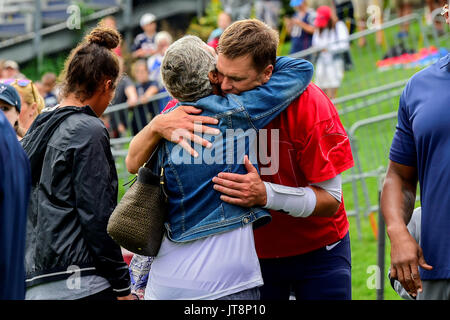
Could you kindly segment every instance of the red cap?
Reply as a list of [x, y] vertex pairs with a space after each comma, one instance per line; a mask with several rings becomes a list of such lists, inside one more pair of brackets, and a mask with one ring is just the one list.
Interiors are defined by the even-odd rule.
[[323, 28], [327, 26], [329, 21], [331, 17], [332, 12], [330, 7], [326, 6], [321, 6], [317, 9], [316, 13], [317, 15], [314, 23], [316, 27]]

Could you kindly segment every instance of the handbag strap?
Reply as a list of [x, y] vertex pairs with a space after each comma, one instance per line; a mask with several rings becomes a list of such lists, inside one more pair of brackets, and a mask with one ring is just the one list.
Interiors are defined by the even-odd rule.
[[[168, 200], [168, 196], [165, 188], [165, 184], [164, 167], [161, 165], [159, 177], [160, 183], [160, 188], [165, 202], [169, 201]], [[150, 168], [154, 163], [158, 157], [158, 154], [159, 150], [162, 146], [163, 142], [159, 142], [155, 149], [152, 153], [149, 159], [143, 166], [143, 167]]]
[[152, 153], [149, 159], [146, 163], [144, 163], [143, 167], [150, 168], [151, 168], [157, 158], [158, 152], [161, 146], [161, 142], [159, 142], [155, 149]]

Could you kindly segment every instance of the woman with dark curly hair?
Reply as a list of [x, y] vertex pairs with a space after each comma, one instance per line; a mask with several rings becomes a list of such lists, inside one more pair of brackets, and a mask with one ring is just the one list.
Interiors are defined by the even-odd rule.
[[25, 265], [26, 271], [27, 299], [131, 299], [128, 268], [123, 259], [120, 247], [107, 235], [106, 228], [109, 217], [117, 203], [118, 182], [115, 164], [111, 153], [108, 132], [99, 118], [108, 106], [113, 96], [120, 71], [118, 59], [112, 51], [120, 42], [120, 36], [115, 30], [98, 26], [72, 51], [66, 62], [62, 77], [61, 100], [60, 104], [37, 117], [23, 139], [22, 144], [30, 159], [32, 178], [32, 189], [28, 215]]

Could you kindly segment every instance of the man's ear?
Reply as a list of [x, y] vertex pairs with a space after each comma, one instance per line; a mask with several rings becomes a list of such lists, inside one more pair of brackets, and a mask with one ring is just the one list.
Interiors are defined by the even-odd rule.
[[270, 64], [263, 70], [262, 75], [262, 80], [263, 84], [264, 84], [269, 81], [272, 75], [272, 74], [274, 67], [272, 64]]

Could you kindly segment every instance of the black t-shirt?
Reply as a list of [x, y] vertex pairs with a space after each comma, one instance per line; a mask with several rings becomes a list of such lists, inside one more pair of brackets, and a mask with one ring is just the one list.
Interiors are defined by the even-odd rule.
[[134, 86], [134, 84], [132, 80], [127, 75], [123, 75], [120, 79], [117, 85], [116, 92], [115, 90], [115, 95], [110, 105], [114, 105], [124, 103], [127, 101], [127, 97], [125, 93], [125, 89], [130, 86]]

